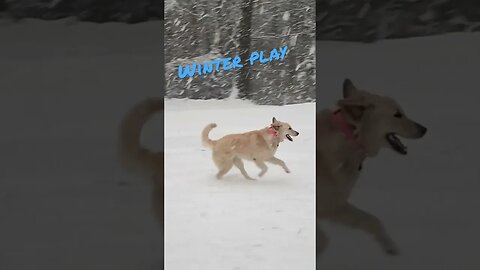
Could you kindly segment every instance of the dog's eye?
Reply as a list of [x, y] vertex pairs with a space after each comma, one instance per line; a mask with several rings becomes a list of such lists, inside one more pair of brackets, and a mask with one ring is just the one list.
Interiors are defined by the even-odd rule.
[[399, 112], [398, 112], [394, 114], [394, 117], [398, 118], [402, 118], [404, 116]]
[[293, 128], [289, 127], [289, 131], [290, 130]]

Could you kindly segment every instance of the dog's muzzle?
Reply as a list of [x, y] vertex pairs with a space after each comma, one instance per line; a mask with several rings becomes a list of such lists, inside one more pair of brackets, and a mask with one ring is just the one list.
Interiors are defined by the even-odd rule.
[[[293, 141], [293, 140], [290, 134], [286, 134], [285, 136], [289, 141]], [[292, 136], [298, 136], [299, 134], [299, 132], [295, 131], [294, 130], [295, 134], [295, 135]]]

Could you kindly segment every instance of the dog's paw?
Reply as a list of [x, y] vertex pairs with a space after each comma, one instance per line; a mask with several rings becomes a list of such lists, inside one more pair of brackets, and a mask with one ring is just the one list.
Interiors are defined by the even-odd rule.
[[287, 173], [291, 173], [291, 171], [287, 168], [285, 168], [285, 172]]
[[263, 177], [265, 175], [266, 171], [263, 171], [258, 174], [259, 177]]

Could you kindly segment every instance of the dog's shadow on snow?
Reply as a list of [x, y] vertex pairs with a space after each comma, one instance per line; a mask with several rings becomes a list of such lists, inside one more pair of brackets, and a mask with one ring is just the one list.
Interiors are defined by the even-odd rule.
[[292, 187], [295, 183], [290, 179], [284, 176], [272, 176], [256, 177], [256, 180], [249, 180], [245, 179], [242, 175], [237, 175], [233, 174], [231, 175], [227, 175], [220, 179], [214, 178], [216, 177], [212, 175], [208, 181], [208, 185], [211, 186], [222, 187], [220, 186], [233, 187], [268, 187], [269, 189], [277, 187], [278, 188], [288, 187]]

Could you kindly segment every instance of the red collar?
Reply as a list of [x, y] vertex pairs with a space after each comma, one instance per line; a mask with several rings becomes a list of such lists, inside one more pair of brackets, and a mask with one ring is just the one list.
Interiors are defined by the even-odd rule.
[[352, 142], [354, 145], [363, 150], [365, 149], [363, 145], [358, 139], [358, 134], [355, 134], [355, 131], [356, 127], [347, 122], [342, 112], [341, 114], [341, 109], [338, 109], [332, 113], [331, 117], [331, 121], [334, 126], [340, 131], [341, 131], [348, 141]]
[[272, 126], [267, 129], [267, 133], [272, 135], [273, 137], [277, 137], [278, 135], [278, 133]]

